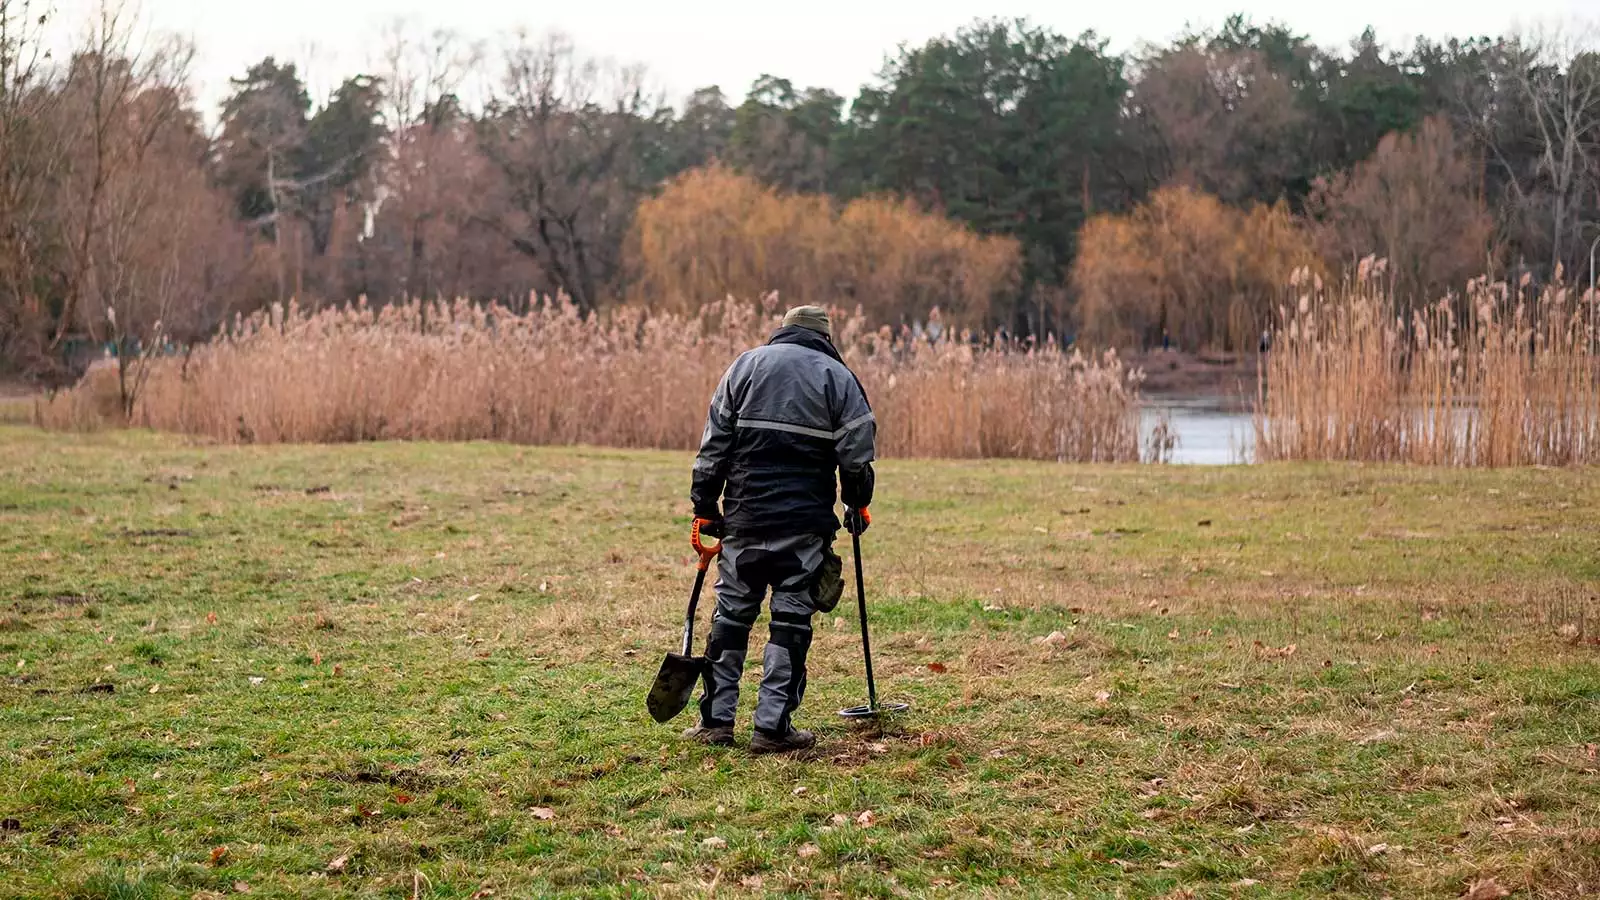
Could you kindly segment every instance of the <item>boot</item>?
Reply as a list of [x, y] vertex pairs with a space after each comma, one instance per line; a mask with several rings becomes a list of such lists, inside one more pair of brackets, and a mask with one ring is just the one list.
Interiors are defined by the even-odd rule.
[[787, 753], [806, 750], [816, 746], [816, 736], [808, 731], [791, 729], [787, 735], [782, 737], [774, 737], [758, 730], [753, 734], [750, 749], [753, 754]]
[[683, 738], [693, 740], [711, 746], [730, 746], [735, 743], [733, 726], [707, 726], [699, 724], [683, 732]]

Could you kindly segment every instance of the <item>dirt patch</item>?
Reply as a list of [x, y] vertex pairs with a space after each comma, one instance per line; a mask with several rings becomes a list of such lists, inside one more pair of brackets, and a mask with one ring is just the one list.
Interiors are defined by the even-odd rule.
[[380, 768], [368, 767], [352, 771], [337, 771], [326, 773], [322, 776], [325, 780], [361, 784], [380, 784], [420, 791], [435, 789], [447, 780], [409, 768]]

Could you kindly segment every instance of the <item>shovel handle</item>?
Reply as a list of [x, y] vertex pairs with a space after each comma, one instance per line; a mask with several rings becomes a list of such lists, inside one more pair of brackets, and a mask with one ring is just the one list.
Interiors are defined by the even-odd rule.
[[714, 540], [709, 545], [705, 543], [704, 538], [701, 532], [702, 525], [709, 524], [708, 520], [695, 518], [692, 525], [691, 534], [691, 545], [699, 557], [698, 568], [702, 573], [708, 569], [711, 561], [721, 552], [721, 540]]

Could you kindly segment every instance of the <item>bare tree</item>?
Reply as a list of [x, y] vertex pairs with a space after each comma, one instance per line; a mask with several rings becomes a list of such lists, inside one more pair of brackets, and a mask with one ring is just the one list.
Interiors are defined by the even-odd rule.
[[621, 268], [621, 245], [635, 204], [644, 189], [641, 159], [648, 118], [660, 101], [645, 94], [642, 72], [634, 68], [619, 68], [581, 57], [567, 38], [553, 34], [537, 44], [522, 35], [506, 54], [502, 84], [479, 125], [481, 146], [500, 178], [505, 201], [482, 218], [523, 254], [536, 261], [555, 289], [565, 293], [584, 313], [593, 310]]
[[1596, 49], [1592, 30], [1576, 33], [1551, 30], [1517, 43], [1516, 83], [1537, 126], [1538, 164], [1535, 175], [1546, 184], [1550, 199], [1549, 220], [1551, 269], [1556, 272], [1568, 259], [1568, 249], [1575, 250], [1585, 223], [1581, 220], [1582, 200], [1600, 181], [1600, 72], [1600, 53]]
[[57, 99], [43, 72], [51, 54], [43, 49], [42, 32], [48, 20], [45, 6], [25, 0], [0, 0], [0, 358], [8, 359], [20, 370], [55, 385], [71, 380], [74, 374], [45, 349], [50, 342], [54, 314], [40, 290], [49, 280], [49, 258], [56, 248], [55, 232], [51, 226], [51, 185], [61, 164], [60, 140], [53, 108]]
[[1146, 55], [1131, 101], [1135, 112], [1152, 132], [1158, 181], [1197, 185], [1229, 202], [1276, 199], [1295, 168], [1293, 139], [1303, 114], [1296, 106], [1293, 90], [1286, 77], [1274, 72], [1262, 54], [1252, 50], [1214, 49], [1192, 43]]
[[1582, 233], [1595, 224], [1593, 197], [1600, 188], [1600, 58], [1593, 29], [1563, 30], [1553, 28], [1513, 37], [1486, 50], [1473, 77], [1460, 79], [1455, 92], [1456, 118], [1470, 133], [1486, 157], [1487, 170], [1502, 187], [1499, 215], [1504, 238], [1546, 259], [1551, 273], [1580, 261]]
[[1318, 182], [1307, 204], [1323, 254], [1330, 262], [1354, 270], [1360, 259], [1372, 253], [1386, 258], [1390, 292], [1400, 301], [1419, 305], [1440, 298], [1448, 291], [1464, 292], [1466, 280], [1481, 274], [1489, 254], [1493, 223], [1480, 195], [1482, 174], [1442, 117], [1429, 118], [1415, 134], [1392, 133], [1382, 139], [1374, 155], [1351, 171]]
[[135, 46], [130, 24], [115, 7], [105, 7], [72, 59], [59, 93], [65, 164], [53, 201], [66, 240], [64, 268], [67, 298], [57, 330], [58, 340], [74, 325], [115, 349], [122, 414], [130, 416], [154, 355], [164, 351], [177, 320], [198, 317], [216, 277], [209, 264], [213, 249], [232, 229], [225, 199], [211, 187], [204, 165], [209, 145], [186, 98], [186, 75], [193, 50], [176, 39]]

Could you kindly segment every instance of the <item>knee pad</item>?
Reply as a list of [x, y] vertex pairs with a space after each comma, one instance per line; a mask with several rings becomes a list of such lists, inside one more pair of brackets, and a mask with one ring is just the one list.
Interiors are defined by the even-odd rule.
[[707, 658], [714, 660], [720, 659], [727, 651], [734, 651], [743, 654], [747, 652], [750, 633], [750, 625], [727, 619], [719, 619], [713, 623], [707, 646]]
[[774, 645], [788, 650], [796, 659], [797, 663], [803, 665], [804, 657], [812, 642], [813, 633], [810, 624], [810, 617], [779, 613], [774, 613], [770, 630], [770, 640]]

